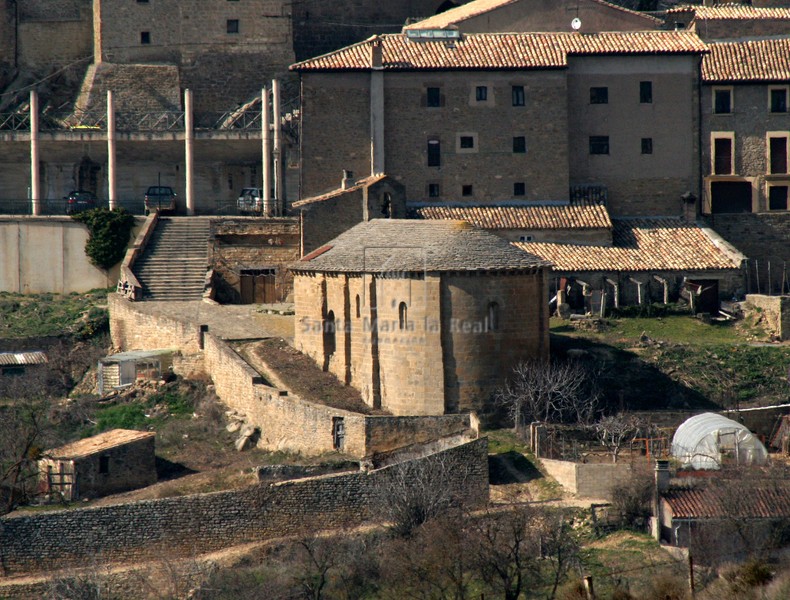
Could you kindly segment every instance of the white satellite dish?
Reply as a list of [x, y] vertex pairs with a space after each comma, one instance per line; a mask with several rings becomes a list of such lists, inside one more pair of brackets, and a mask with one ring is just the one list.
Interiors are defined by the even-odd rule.
[[571, 26], [573, 30], [578, 31], [581, 27], [582, 24], [580, 19], [578, 18], [574, 18], [571, 22]]

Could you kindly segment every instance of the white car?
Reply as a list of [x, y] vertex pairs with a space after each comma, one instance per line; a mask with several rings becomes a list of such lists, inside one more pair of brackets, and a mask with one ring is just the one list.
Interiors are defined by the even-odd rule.
[[263, 208], [262, 193], [260, 188], [244, 188], [237, 200], [237, 209], [239, 214], [262, 214]]

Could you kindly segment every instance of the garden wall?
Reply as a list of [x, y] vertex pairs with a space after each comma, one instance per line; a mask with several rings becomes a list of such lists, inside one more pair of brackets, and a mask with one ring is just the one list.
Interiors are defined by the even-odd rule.
[[471, 508], [483, 507], [488, 498], [487, 439], [480, 439], [448, 450], [374, 471], [324, 476], [250, 487], [243, 490], [202, 494], [108, 506], [0, 518], [0, 576], [11, 576], [40, 571], [89, 565], [97, 562], [130, 562], [167, 556], [172, 558], [192, 556], [247, 542], [264, 540], [285, 535], [309, 535], [324, 529], [353, 526], [376, 518], [389, 482], [396, 480], [399, 470], [408, 469], [409, 477], [419, 477], [419, 473], [441, 474], [443, 485], [462, 503]]
[[547, 459], [541, 458], [541, 462], [546, 471], [568, 491], [580, 497], [611, 500], [613, 499], [612, 491], [614, 486], [628, 481], [632, 474], [632, 468], [630, 464], [621, 463], [617, 464], [589, 464]]

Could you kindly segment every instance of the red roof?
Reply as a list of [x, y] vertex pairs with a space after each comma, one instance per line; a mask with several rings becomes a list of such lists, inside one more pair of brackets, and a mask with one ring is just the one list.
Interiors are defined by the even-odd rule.
[[402, 34], [385, 34], [291, 66], [293, 71], [366, 71], [372, 68], [371, 43], [381, 42], [382, 68], [386, 71], [513, 69], [560, 68], [567, 67], [567, 56], [683, 54], [698, 54], [707, 52], [707, 47], [694, 32], [682, 31], [645, 31], [641, 32], [612, 32], [588, 34], [572, 33], [501, 33], [465, 34], [451, 44], [447, 40], [415, 41]]
[[790, 482], [783, 480], [757, 480], [748, 483], [740, 479], [720, 479], [707, 485], [685, 489], [676, 489], [663, 493], [662, 498], [669, 504], [674, 519], [695, 519], [728, 517], [745, 518], [767, 518], [790, 517]]

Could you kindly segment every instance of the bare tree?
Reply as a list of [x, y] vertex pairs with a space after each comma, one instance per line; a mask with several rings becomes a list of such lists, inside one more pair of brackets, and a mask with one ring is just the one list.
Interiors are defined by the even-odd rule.
[[638, 416], [620, 413], [619, 414], [607, 416], [602, 418], [591, 426], [601, 444], [609, 450], [612, 456], [612, 462], [616, 463], [620, 452], [627, 441], [633, 441], [645, 427], [645, 423]]
[[378, 488], [378, 505], [384, 518], [398, 535], [408, 537], [421, 525], [447, 512], [453, 508], [460, 508], [459, 492], [464, 492], [465, 482], [472, 475], [469, 465], [446, 454], [437, 454], [421, 461], [410, 461], [394, 465], [386, 470], [384, 482]]
[[515, 367], [511, 379], [497, 391], [495, 399], [507, 410], [517, 432], [521, 434], [530, 422], [539, 421], [554, 423], [570, 422], [587, 423], [596, 412], [600, 393], [594, 382], [594, 376], [584, 364], [576, 360], [566, 361], [524, 361]]

